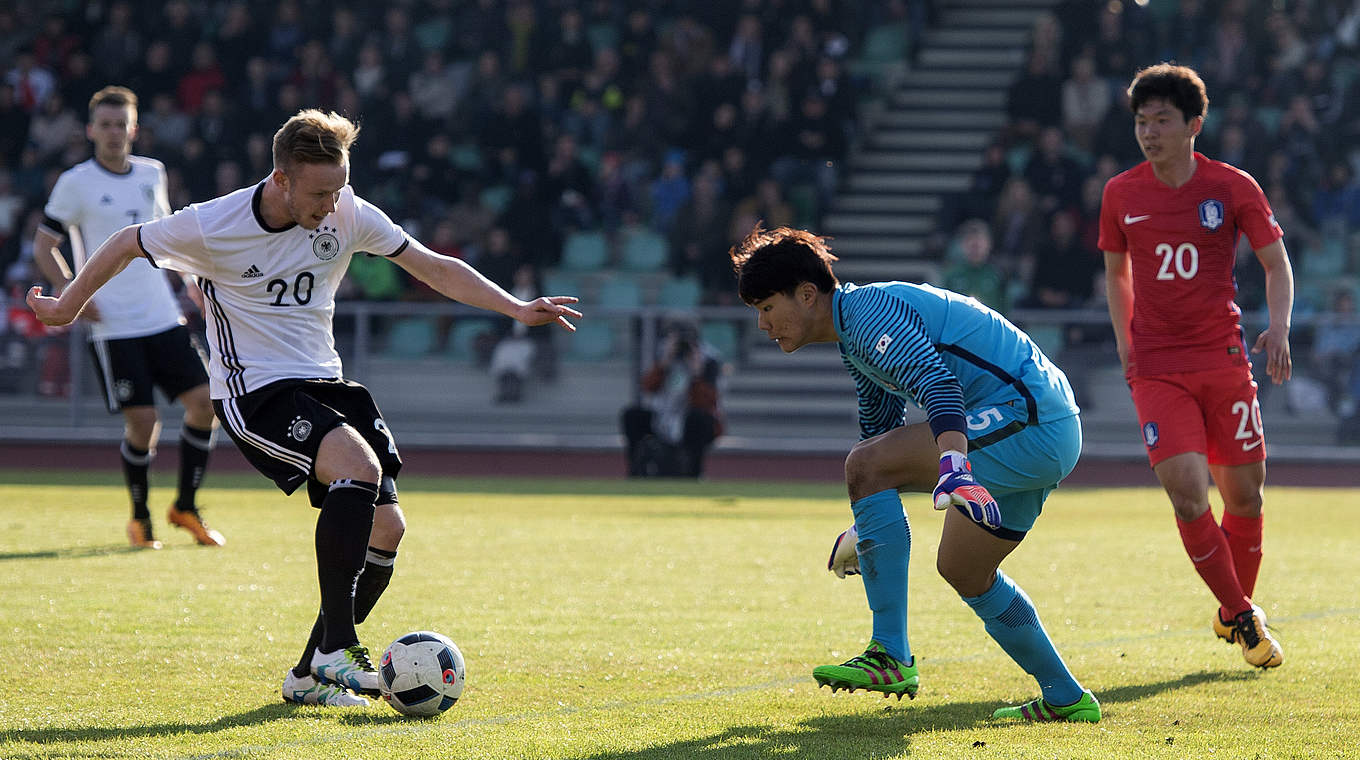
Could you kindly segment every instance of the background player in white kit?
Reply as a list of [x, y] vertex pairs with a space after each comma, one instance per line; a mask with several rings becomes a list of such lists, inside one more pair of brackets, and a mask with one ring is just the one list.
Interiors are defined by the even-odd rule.
[[[168, 513], [169, 523], [187, 529], [201, 545], [222, 546], [224, 538], [201, 521], [195, 499], [209, 456], [214, 419], [206, 372], [166, 275], [144, 260], [132, 262], [103, 288], [83, 314], [90, 328], [90, 347], [109, 412], [123, 414], [125, 426], [120, 455], [133, 509], [126, 531], [133, 547], [157, 549], [162, 545], [154, 537], [148, 506], [148, 469], [161, 431], [152, 388], [158, 386], [168, 398], [180, 401], [185, 410], [180, 439], [179, 491]], [[45, 278], [60, 292], [72, 281], [72, 271], [58, 248], [69, 231], [76, 272], [99, 244], [127, 225], [169, 215], [165, 168], [160, 161], [129, 154], [137, 132], [137, 96], [127, 88], [112, 86], [101, 89], [90, 99], [87, 135], [95, 147], [95, 155], [60, 175], [46, 204], [44, 221], [35, 234], [34, 259]]]
[[460, 260], [435, 253], [407, 235], [381, 211], [355, 195], [348, 184], [349, 151], [359, 128], [338, 114], [305, 109], [287, 121], [273, 137], [274, 170], [263, 182], [204, 203], [194, 204], [166, 218], [122, 229], [100, 248], [59, 298], [45, 297], [36, 286], [28, 293], [28, 304], [46, 325], [68, 324], [100, 286], [131, 261], [143, 256], [156, 265], [195, 275], [202, 287], [211, 353], [211, 392], [218, 417], [248, 460], [287, 494], [307, 482], [312, 504], [320, 509], [315, 537], [322, 610], [299, 664], [286, 674], [281, 694], [288, 701], [343, 706], [364, 705], [366, 700], [349, 692], [377, 694], [379, 677], [355, 631], [386, 588], [405, 526], [394, 483], [402, 462], [393, 438], [366, 388], [344, 379], [331, 328], [335, 292], [356, 250], [385, 256], [450, 299], [504, 314], [531, 326], [557, 322], [569, 330], [575, 296], [551, 296], [526, 302], [514, 297]]

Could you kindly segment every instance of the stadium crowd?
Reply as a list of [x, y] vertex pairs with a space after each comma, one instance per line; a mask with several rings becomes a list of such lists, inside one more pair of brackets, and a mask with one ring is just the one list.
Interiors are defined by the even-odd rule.
[[[815, 168], [844, 157], [855, 128], [855, 88], [844, 68], [847, 57], [869, 25], [905, 19], [920, 0], [861, 5], [834, 0], [754, 0], [740, 3], [517, 0], [429, 0], [385, 4], [158, 0], [81, 3], [36, 2], [0, 10], [0, 232], [6, 265], [23, 261], [35, 217], [57, 173], [89, 155], [83, 130], [86, 100], [103, 84], [132, 87], [142, 101], [137, 153], [162, 160], [169, 169], [172, 208], [214, 196], [269, 173], [272, 130], [301, 107], [323, 107], [358, 119], [363, 130], [351, 177], [355, 186], [443, 253], [465, 257], [508, 288], [521, 264], [546, 268], [559, 262], [565, 238], [575, 230], [604, 231], [611, 242], [631, 229], [646, 228], [665, 238], [670, 273], [699, 279], [707, 302], [727, 298], [731, 280], [725, 257], [732, 219], [754, 215], [771, 223], [793, 223], [796, 213], [782, 189], [800, 184], [814, 187], [813, 200], [829, 198], [837, 178]], [[392, 268], [370, 267], [352, 280], [353, 296], [370, 299], [421, 299], [425, 291]], [[812, 221], [819, 209], [808, 206], [801, 221]]]
[[[1296, 317], [1320, 317], [1315, 329], [1296, 330], [1293, 338], [1303, 380], [1294, 384], [1290, 405], [1326, 405], [1345, 416], [1354, 414], [1360, 393], [1360, 325], [1354, 324], [1354, 303], [1360, 271], [1360, 19], [1360, 6], [1348, 0], [1197, 0], [1097, 3], [1063, 0], [1034, 24], [1024, 66], [1010, 87], [1007, 100], [1008, 125], [987, 149], [967, 191], [949, 199], [933, 240], [933, 253], [945, 262], [943, 285], [972, 294], [1004, 311], [1017, 307], [1105, 310], [1102, 254], [1097, 246], [1101, 192], [1107, 179], [1141, 161], [1124, 92], [1136, 68], [1169, 59], [1197, 68], [1214, 97], [1197, 151], [1245, 170], [1259, 181], [1282, 228], [1297, 278]], [[1239, 248], [1238, 302], [1245, 312], [1264, 313], [1264, 279], [1244, 237]], [[1067, 345], [1110, 340], [1108, 330], [1072, 327], [1065, 336]]]
[[[664, 240], [664, 272], [700, 283], [700, 304], [733, 303], [727, 248], [756, 221], [816, 227], [841, 178], [838, 169], [864, 128], [856, 108], [870, 88], [847, 72], [869, 29], [892, 22], [918, 33], [937, 10], [932, 0], [745, 0], [729, 3], [652, 0], [408, 0], [384, 5], [250, 0], [95, 0], [79, 4], [42, 0], [0, 8], [0, 264], [8, 291], [29, 284], [33, 227], [56, 174], [90, 155], [83, 129], [87, 97], [106, 83], [126, 84], [141, 98], [141, 134], [134, 151], [167, 164], [173, 208], [227, 191], [269, 173], [271, 132], [300, 107], [321, 106], [357, 118], [363, 129], [351, 174], [355, 186], [442, 253], [463, 257], [506, 287], [556, 266], [572, 234], [597, 231], [610, 247], [604, 265], [618, 262], [623, 241], [640, 229]], [[1170, 58], [1198, 67], [1215, 96], [1199, 150], [1252, 172], [1272, 202], [1299, 274], [1298, 314], [1353, 305], [1360, 244], [1360, 56], [1360, 8], [1348, 0], [1197, 0], [1096, 3], [1062, 0], [1034, 26], [1026, 64], [1010, 87], [1008, 126], [988, 149], [968, 191], [948, 200], [931, 248], [944, 264], [944, 285], [973, 293], [996, 308], [1101, 308], [1099, 251], [1094, 248], [1101, 188], [1107, 178], [1140, 160], [1121, 92], [1137, 66]], [[431, 295], [400, 271], [356, 256], [349, 298], [420, 301]], [[1242, 267], [1240, 302], [1249, 312], [1263, 308], [1259, 268]], [[1327, 389], [1335, 401], [1351, 403], [1360, 390], [1342, 380]], [[1344, 340], [1329, 339], [1321, 356], [1348, 357]], [[1300, 333], [1301, 356], [1311, 336]]]

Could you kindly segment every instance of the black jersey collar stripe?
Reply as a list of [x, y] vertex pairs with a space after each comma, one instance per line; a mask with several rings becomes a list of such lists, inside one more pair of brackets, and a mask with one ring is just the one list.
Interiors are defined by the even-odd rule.
[[120, 172], [110, 169], [99, 161], [97, 158], [90, 158], [89, 161], [95, 168], [112, 177], [117, 178], [125, 178], [129, 176], [133, 173], [135, 166], [129, 155], [128, 162], [128, 168], [124, 171]]
[[64, 222], [49, 215], [44, 213], [42, 220], [40, 224], [46, 231], [60, 238], [65, 238], [67, 231], [68, 225]]
[[262, 195], [265, 185], [265, 181], [261, 181], [252, 194], [251, 203], [251, 207], [253, 215], [257, 223], [265, 232], [274, 233], [279, 233], [287, 231], [296, 226], [296, 222], [291, 222], [281, 227], [273, 227], [268, 224], [264, 218], [261, 211]]
[[234, 338], [228, 318], [217, 297], [215, 283], [203, 277], [201, 284], [205, 302], [211, 306], [219, 351], [223, 367], [229, 370], [226, 379], [227, 390], [233, 395], [242, 395], [247, 391], [243, 380], [244, 366], [240, 361], [234, 342]]

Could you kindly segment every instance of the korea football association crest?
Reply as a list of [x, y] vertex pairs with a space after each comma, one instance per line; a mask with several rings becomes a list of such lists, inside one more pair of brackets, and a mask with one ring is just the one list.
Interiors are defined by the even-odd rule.
[[335, 234], [336, 228], [323, 225], [309, 235], [314, 255], [322, 261], [328, 261], [336, 257], [340, 251], [340, 244]]
[[1159, 435], [1158, 426], [1156, 422], [1149, 421], [1143, 425], [1143, 435], [1146, 446], [1150, 449], [1156, 448], [1159, 441]]
[[1220, 201], [1213, 199], [1209, 199], [1201, 202], [1198, 207], [1199, 217], [1201, 226], [1210, 231], [1215, 231], [1224, 224], [1224, 210], [1223, 205]]

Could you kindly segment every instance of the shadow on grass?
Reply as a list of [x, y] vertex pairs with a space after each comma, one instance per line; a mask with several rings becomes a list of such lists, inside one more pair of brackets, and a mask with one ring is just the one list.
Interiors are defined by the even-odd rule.
[[[186, 734], [206, 734], [243, 727], [258, 725], [309, 713], [317, 718], [353, 726], [382, 726], [390, 724], [418, 724], [430, 721], [400, 715], [394, 711], [378, 714], [365, 710], [329, 709], [280, 702], [260, 706], [244, 712], [223, 716], [206, 723], [166, 723], [146, 725], [111, 726], [10, 730], [0, 730], [0, 744], [25, 742], [42, 745], [70, 742], [118, 741], [128, 739]], [[90, 757], [107, 757], [108, 753], [96, 753]]]
[[[910, 752], [910, 740], [914, 734], [1022, 724], [993, 721], [989, 715], [1004, 702], [955, 702], [921, 707], [896, 703], [871, 713], [855, 715], [815, 717], [802, 721], [794, 728], [773, 728], [766, 726], [734, 726], [709, 736], [664, 744], [642, 750], [602, 753], [590, 756], [586, 760], [670, 760], [676, 758], [700, 758], [704, 760], [754, 760], [775, 757], [797, 760], [824, 760], [832, 758], [858, 758], [897, 755]], [[1107, 716], [1116, 710], [1118, 704], [1138, 701], [1163, 692], [1196, 686], [1208, 682], [1245, 680], [1256, 677], [1256, 673], [1241, 671], [1213, 671], [1190, 674], [1160, 682], [1124, 686], [1097, 693]]]
[[23, 552], [0, 552], [0, 562], [18, 560], [51, 559], [73, 559], [108, 556], [141, 552], [145, 550], [124, 543], [87, 546], [64, 547], [42, 550]]
[[[894, 702], [885, 706], [865, 694], [841, 698], [863, 699], [878, 709], [857, 715], [815, 717], [804, 720], [794, 728], [773, 728], [766, 726], [734, 726], [708, 736], [665, 744], [641, 750], [595, 754], [587, 760], [660, 760], [674, 758], [702, 758], [706, 760], [751, 760], [773, 756], [801, 759], [880, 756], [907, 753], [912, 734], [935, 731], [952, 731], [1008, 725], [992, 721], [989, 716], [1003, 702], [960, 702], [923, 706]], [[318, 710], [279, 702], [198, 724], [189, 723], [38, 729], [0, 731], [0, 744], [52, 745], [81, 742], [113, 742], [138, 738], [211, 733], [289, 718], [304, 710], [314, 711], [318, 717], [352, 726], [380, 726], [418, 722], [393, 712], [380, 715], [364, 712]], [[1119, 687], [1098, 694], [1108, 716], [1114, 705], [1141, 700], [1165, 692], [1210, 682], [1248, 680], [1258, 674], [1239, 670], [1192, 673], [1173, 680]], [[94, 750], [88, 755], [72, 754], [67, 757], [109, 757], [109, 752]]]

